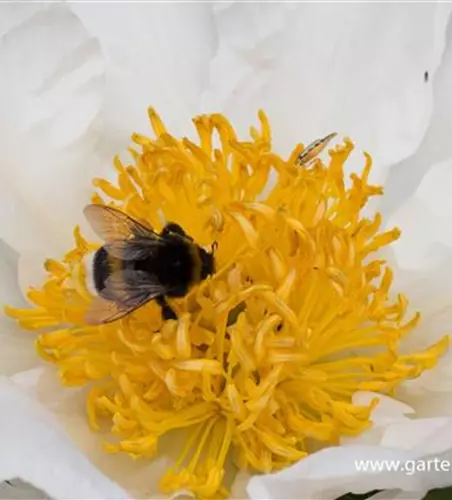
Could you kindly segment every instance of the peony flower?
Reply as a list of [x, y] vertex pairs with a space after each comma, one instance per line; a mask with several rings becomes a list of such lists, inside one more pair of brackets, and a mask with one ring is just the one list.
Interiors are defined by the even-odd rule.
[[[446, 188], [447, 165], [421, 169], [419, 151], [425, 155], [435, 122], [430, 81], [444, 82], [447, 58], [442, 59], [449, 8], [445, 6], [339, 6], [173, 5], [114, 5], [107, 20], [100, 4], [5, 7], [0, 63], [5, 77], [4, 105], [9, 121], [3, 120], [5, 207], [13, 212], [2, 229], [6, 314], [16, 319], [18, 328], [5, 318], [5, 375], [0, 392], [3, 403], [1, 479], [21, 478], [56, 498], [146, 498], [185, 493], [204, 498], [230, 497], [271, 498], [335, 498], [350, 491], [384, 490], [385, 498], [407, 493], [420, 497], [429, 489], [451, 484], [446, 475], [434, 471], [361, 473], [355, 460], [411, 460], [450, 457], [452, 424], [445, 401], [450, 384], [448, 348], [448, 277], [442, 264], [447, 257], [446, 213], [436, 193]], [[180, 299], [170, 301], [179, 319], [163, 321], [158, 305], [151, 301], [117, 323], [88, 325], [85, 314], [93, 298], [86, 259], [102, 244], [83, 226], [81, 208], [90, 201], [89, 184], [92, 177], [96, 188], [92, 203], [108, 204], [161, 231], [164, 221], [176, 221], [203, 247], [217, 243], [217, 272]], [[309, 140], [337, 131], [340, 138], [327, 154], [298, 161]], [[161, 94], [166, 121], [150, 110], [151, 136], [138, 115]], [[408, 200], [399, 179], [409, 159], [417, 166], [418, 182], [412, 181]], [[130, 156], [107, 165], [135, 129]], [[263, 105], [269, 114], [259, 113], [260, 124], [247, 133], [242, 130]], [[18, 280], [30, 304], [18, 304], [15, 259], [18, 254]], [[389, 200], [377, 205], [383, 191], [372, 178], [389, 186]], [[326, 15], [331, 17], [329, 29], [318, 30]], [[364, 85], [372, 66], [375, 85]], [[151, 16], [161, 20], [149, 34]], [[193, 132], [185, 129], [193, 114]], [[32, 351], [33, 340], [44, 363]], [[125, 16], [135, 23], [126, 29]], [[392, 52], [375, 57], [388, 46]], [[72, 245], [67, 239], [75, 225]]]

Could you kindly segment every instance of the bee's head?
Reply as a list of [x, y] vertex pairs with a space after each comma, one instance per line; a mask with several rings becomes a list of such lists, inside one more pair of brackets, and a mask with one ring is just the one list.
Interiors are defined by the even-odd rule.
[[211, 248], [211, 252], [207, 252], [207, 251], [201, 248], [200, 250], [201, 264], [201, 280], [205, 279], [210, 275], [215, 274], [215, 260], [214, 256], [217, 245], [215, 241]]

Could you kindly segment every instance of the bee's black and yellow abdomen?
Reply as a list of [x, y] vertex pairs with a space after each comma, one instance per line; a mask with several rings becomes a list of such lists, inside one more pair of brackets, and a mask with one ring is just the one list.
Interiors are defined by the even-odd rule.
[[109, 262], [109, 256], [105, 248], [106, 247], [100, 247], [96, 252], [94, 256], [93, 263], [93, 279], [96, 290], [99, 294], [105, 287], [105, 283], [111, 273]]
[[96, 251], [93, 261], [93, 278], [95, 289], [101, 296], [103, 291], [106, 287], [106, 280], [115, 272], [125, 268], [124, 261], [122, 261], [109, 255], [105, 247], [103, 246]]

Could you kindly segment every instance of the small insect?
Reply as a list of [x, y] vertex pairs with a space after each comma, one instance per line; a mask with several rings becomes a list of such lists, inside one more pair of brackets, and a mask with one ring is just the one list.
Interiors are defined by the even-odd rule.
[[217, 244], [213, 244], [210, 253], [197, 245], [178, 224], [168, 223], [159, 234], [120, 211], [110, 207], [99, 205], [88, 205], [84, 210], [84, 214], [95, 232], [105, 243], [95, 254], [93, 262], [93, 275], [94, 285], [98, 295], [87, 312], [85, 320], [90, 324], [98, 324], [109, 323], [124, 317], [153, 299], [160, 305], [163, 319], [177, 319], [176, 314], [167, 302], [166, 297], [182, 297], [187, 294], [192, 285], [199, 283], [215, 272], [214, 252]]
[[321, 153], [328, 144], [338, 133], [332, 133], [320, 139], [318, 139], [309, 144], [300, 154], [297, 159], [297, 164], [302, 166], [307, 164], [317, 156]]
[[429, 73], [430, 72], [426, 71], [424, 73], [424, 82], [426, 82], [427, 83], [429, 79]]

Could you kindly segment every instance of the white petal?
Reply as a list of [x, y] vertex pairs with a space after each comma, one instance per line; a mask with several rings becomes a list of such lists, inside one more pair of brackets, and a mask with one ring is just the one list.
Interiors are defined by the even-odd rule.
[[9, 500], [51, 500], [45, 492], [36, 488], [28, 483], [22, 481], [17, 479], [11, 479], [13, 480], [8, 480], [0, 484], [0, 499]]
[[[19, 256], [13, 249], [2, 240], [0, 240], [0, 304], [4, 305], [10, 302], [16, 302], [17, 306], [24, 305], [24, 298], [18, 284], [18, 264]], [[2, 330], [5, 326], [5, 324], [9, 324], [3, 314], [0, 318], [0, 335]]]
[[[452, 31], [449, 26], [447, 32], [446, 46], [439, 69], [429, 83], [433, 89], [433, 110], [429, 126], [422, 142], [414, 155], [406, 159], [392, 169], [385, 190], [383, 204], [385, 211], [392, 211], [402, 203], [405, 197], [413, 193], [432, 164], [443, 161], [452, 155], [452, 146], [450, 140], [450, 130], [452, 126], [452, 96], [450, 90], [452, 83]], [[445, 21], [448, 16], [444, 16]]]
[[378, 425], [384, 422], [389, 418], [395, 420], [404, 419], [404, 415], [412, 414], [416, 412], [408, 405], [382, 394], [375, 393], [364, 391], [358, 391], [353, 396], [353, 404], [356, 405], [368, 406], [373, 399], [378, 399], [378, 404], [372, 413], [372, 421]]
[[[0, 480], [18, 477], [41, 489], [54, 499], [73, 498], [87, 499], [96, 498], [125, 499], [130, 497], [112, 481], [101, 474], [74, 446], [61, 430], [57, 421], [48, 411], [26, 396], [12, 383], [3, 378], [0, 382], [0, 405], [2, 409], [0, 416], [0, 433], [2, 445], [0, 449]], [[45, 449], [45, 461], [41, 458]]]
[[327, 499], [336, 498], [348, 492], [362, 493], [377, 489], [401, 488], [407, 490], [416, 491], [421, 489], [421, 485], [416, 476], [411, 476], [394, 472], [357, 472], [359, 461], [388, 461], [397, 460], [404, 461], [413, 457], [405, 451], [373, 446], [351, 446], [347, 447], [329, 448], [313, 454], [290, 467], [275, 474], [254, 477], [250, 480], [247, 490], [251, 499]]
[[11, 375], [21, 370], [29, 369], [42, 363], [34, 348], [33, 339], [27, 332], [20, 332], [13, 325], [8, 328], [2, 330], [0, 334], [1, 349], [0, 350], [0, 375]]
[[[34, 337], [27, 332], [21, 331], [12, 319], [6, 317], [2, 311], [0, 311], [0, 341], [1, 345], [0, 354], [0, 375], [10, 375], [19, 371], [28, 369], [41, 363], [36, 354], [33, 343]], [[25, 302], [18, 284], [18, 271], [17, 267], [18, 256], [7, 244], [0, 239], [0, 306], [9, 305], [17, 307], [23, 307]]]
[[340, 441], [341, 445], [345, 446], [356, 445], [380, 445], [387, 428], [389, 424], [396, 423], [401, 423], [408, 420], [407, 415], [411, 415], [416, 412], [412, 407], [399, 401], [384, 395], [365, 391], [358, 391], [353, 396], [353, 403], [356, 405], [370, 406], [369, 405], [373, 399], [378, 399], [378, 404], [372, 412], [371, 419], [373, 425], [363, 433], [354, 437], [342, 437]]
[[264, 5], [235, 2], [226, 6], [220, 5], [215, 9], [219, 38], [219, 51], [211, 67], [210, 87], [204, 97], [205, 110], [221, 109], [231, 116], [238, 126], [246, 127], [261, 106], [268, 112], [272, 125], [277, 149], [287, 151], [300, 141], [308, 142], [333, 131], [352, 136], [361, 148], [370, 151], [379, 165], [387, 166], [411, 154], [418, 146], [428, 125], [432, 103], [432, 87], [424, 81], [425, 70], [432, 76], [436, 73], [444, 46], [444, 36], [450, 9], [433, 4], [317, 4], [313, 3]]
[[49, 257], [44, 251], [24, 251], [20, 256], [18, 262], [18, 282], [24, 296], [29, 288], [30, 287], [41, 287], [48, 274], [44, 267], [45, 260]]
[[[428, 370], [422, 373], [418, 378], [404, 382], [397, 393], [397, 397], [408, 402], [415, 410], [417, 414], [424, 417], [452, 415], [452, 399], [449, 397], [452, 392], [452, 352], [449, 350], [438, 362], [434, 369]], [[430, 317], [413, 333], [412, 338], [405, 341], [402, 347], [407, 350], [416, 349], [434, 341], [438, 337], [450, 332], [450, 326], [452, 323], [452, 314], [450, 311], [444, 315], [440, 313], [432, 313]], [[445, 322], [445, 316], [449, 320]]]
[[422, 271], [434, 269], [443, 263], [444, 259], [449, 257], [452, 249], [452, 203], [450, 197], [452, 186], [452, 161], [448, 160], [431, 166], [413, 196], [400, 206], [388, 220], [387, 226], [398, 225], [402, 230], [402, 237], [393, 247], [398, 267], [404, 270], [411, 270]]
[[[415, 468], [415, 473], [422, 485], [424, 491], [435, 488], [451, 486], [450, 472], [452, 453], [452, 418], [432, 418], [428, 419], [421, 419], [402, 424], [395, 424], [389, 427], [381, 444], [402, 448], [410, 448], [412, 452], [419, 459], [414, 464], [410, 463], [410, 468]], [[446, 464], [440, 465], [445, 460]]]
[[[407, 422], [393, 424], [388, 427], [382, 441], [381, 445], [410, 450], [422, 449], [422, 453], [428, 454], [431, 443], [432, 436], [437, 435], [439, 430], [447, 429], [447, 426], [452, 424], [452, 419], [444, 418], [434, 418], [430, 419], [418, 419]], [[435, 448], [433, 451], [442, 451]]]
[[210, 59], [215, 51], [215, 40], [210, 5], [203, 3], [185, 5], [181, 4], [173, 5], [166, 3], [134, 3], [130, 4], [112, 3], [108, 5], [108, 11], [104, 4], [75, 2], [70, 5], [91, 33], [99, 39], [107, 61], [107, 94], [103, 109], [102, 137], [100, 147], [110, 156], [129, 145], [129, 139], [132, 132], [151, 133], [147, 116], [147, 107], [152, 105], [161, 114], [170, 132], [186, 134], [191, 128], [191, 117], [199, 112], [200, 95], [206, 83]]
[[244, 472], [239, 472], [236, 476], [230, 491], [229, 499], [244, 499], [248, 498], [246, 492], [248, 484], [252, 476], [248, 473]]
[[434, 165], [426, 175], [414, 195], [402, 204], [386, 222], [386, 227], [399, 226], [402, 230], [401, 238], [392, 245], [387, 255], [391, 265], [395, 270], [394, 291], [406, 293], [414, 309], [420, 310], [424, 318], [415, 334], [410, 336], [406, 345], [412, 347], [419, 345], [419, 340], [424, 339], [424, 346], [450, 331], [452, 316], [452, 269], [449, 264], [452, 257], [452, 217], [448, 205], [449, 193], [452, 188], [452, 177], [450, 176], [451, 162]]
[[0, 9], [3, 22], [9, 26], [0, 38], [0, 104], [2, 111], [0, 119], [0, 144], [2, 152], [2, 166], [0, 170], [0, 194], [3, 222], [0, 235], [17, 250], [46, 248], [62, 250], [67, 244], [71, 229], [67, 224], [75, 222], [74, 213], [79, 213], [87, 198], [91, 165], [96, 163], [95, 150], [96, 136], [92, 130], [103, 100], [103, 62], [99, 44], [90, 35], [65, 3], [36, 5], [28, 4], [17, 10], [12, 4], [2, 4]]
[[387, 227], [392, 227], [396, 226], [402, 229], [402, 235], [400, 239], [392, 245], [398, 267], [402, 270], [407, 270], [430, 271], [440, 264], [441, 264], [449, 249], [443, 245], [438, 234], [438, 226], [442, 224], [432, 213], [428, 211], [426, 204], [420, 199], [416, 197], [410, 199], [399, 208], [387, 222]]
[[0, 36], [2, 36], [15, 27], [23, 23], [23, 22], [31, 17], [41, 8], [38, 3], [34, 3], [30, 5], [27, 5], [23, 3], [15, 4], [14, 8], [3, 9], [2, 14], [0, 17]]

